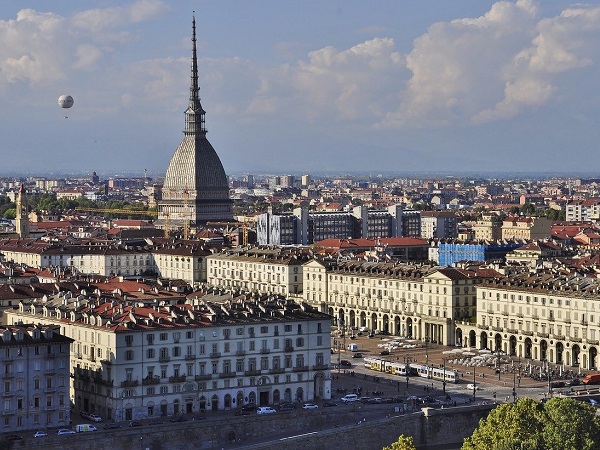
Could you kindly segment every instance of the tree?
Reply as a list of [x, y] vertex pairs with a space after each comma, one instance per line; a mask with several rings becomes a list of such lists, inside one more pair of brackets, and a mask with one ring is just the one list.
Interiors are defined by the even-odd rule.
[[595, 415], [594, 409], [591, 405], [571, 399], [554, 398], [543, 404], [529, 398], [524, 398], [515, 403], [506, 403], [495, 408], [486, 418], [481, 420], [478, 427], [471, 436], [464, 440], [462, 450], [485, 450], [489, 449], [506, 450], [600, 450], [600, 421]]
[[384, 447], [383, 450], [416, 450], [413, 439], [411, 436], [400, 435], [397, 441], [394, 442], [389, 446]]
[[14, 208], [10, 208], [6, 210], [5, 209], [3, 216], [5, 219], [12, 220], [16, 218], [16, 209]]

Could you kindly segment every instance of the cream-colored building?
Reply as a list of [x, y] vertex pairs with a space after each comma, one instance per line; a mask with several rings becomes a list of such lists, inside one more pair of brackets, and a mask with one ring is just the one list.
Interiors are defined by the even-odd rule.
[[503, 219], [502, 226], [502, 239], [539, 240], [546, 239], [551, 237], [551, 231], [552, 221], [545, 217], [521, 217], [511, 216]]
[[304, 298], [306, 302], [333, 316], [337, 325], [347, 327], [367, 327], [371, 330], [378, 330], [388, 333], [455, 346], [455, 320], [473, 317], [476, 313], [476, 286], [481, 280], [474, 272], [453, 268], [432, 269], [424, 267], [379, 263], [369, 263], [357, 261], [327, 264], [313, 259], [304, 265]]
[[283, 295], [301, 295], [303, 287], [303, 265], [307, 260], [306, 256], [294, 251], [288, 252], [270, 249], [262, 251], [258, 250], [253, 252], [241, 252], [229, 251], [212, 255], [207, 257], [207, 281], [209, 285], [230, 288], [235, 288], [253, 291], [275, 293]]
[[502, 221], [500, 217], [495, 214], [484, 214], [476, 223], [474, 226], [474, 236], [475, 240], [480, 241], [496, 242], [502, 238]]
[[485, 282], [477, 287], [477, 322], [470, 324], [466, 322], [457, 323], [456, 336], [465, 345], [495, 351], [499, 349], [511, 356], [559, 364], [569, 367], [578, 367], [583, 370], [597, 369], [600, 332], [600, 283], [595, 279], [552, 274], [547, 272], [531, 273], [527, 272]]

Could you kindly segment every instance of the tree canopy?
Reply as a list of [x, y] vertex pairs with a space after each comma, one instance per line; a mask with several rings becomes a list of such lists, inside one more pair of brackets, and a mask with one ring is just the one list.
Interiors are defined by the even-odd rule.
[[383, 450], [416, 450], [413, 439], [411, 436], [400, 435], [397, 441], [394, 442], [389, 446], [384, 447]]
[[515, 403], [505, 403], [494, 409], [486, 418], [481, 420], [478, 427], [471, 436], [464, 440], [462, 450], [486, 450], [490, 449], [505, 450], [595, 450], [600, 449], [600, 420], [595, 415], [595, 410], [592, 405], [572, 399], [564, 398], [554, 398], [543, 404], [529, 398], [524, 398]]

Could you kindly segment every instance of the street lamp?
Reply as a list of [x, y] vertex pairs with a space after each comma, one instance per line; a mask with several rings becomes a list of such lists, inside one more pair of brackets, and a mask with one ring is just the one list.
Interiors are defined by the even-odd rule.
[[446, 358], [443, 358], [443, 393], [447, 392], [446, 391], [446, 379], [445, 368]]
[[409, 377], [410, 367], [409, 365], [412, 361], [412, 357], [408, 356], [405, 356], [404, 358], [405, 366], [406, 382], [406, 386], [407, 390], [409, 386]]
[[513, 396], [513, 402], [516, 402], [516, 372], [514, 364], [514, 359], [512, 362], [513, 380], [512, 394]]
[[473, 374], [473, 401], [475, 401], [476, 395], [476, 371], [474, 367]]

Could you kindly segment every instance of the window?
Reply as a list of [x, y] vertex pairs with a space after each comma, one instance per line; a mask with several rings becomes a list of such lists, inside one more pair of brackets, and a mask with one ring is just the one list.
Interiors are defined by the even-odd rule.
[[147, 344], [149, 345], [153, 345], [154, 341], [154, 334], [150, 334], [146, 335], [147, 340]]
[[317, 346], [321, 346], [323, 345], [322, 341], [323, 343], [323, 336], [317, 336]]
[[166, 333], [160, 333], [160, 339], [161, 341], [165, 341], [168, 340], [168, 334]]
[[289, 325], [285, 325], [284, 329], [286, 333], [287, 332], [291, 332], [292, 330], [292, 326], [291, 324]]
[[296, 346], [299, 347], [303, 347], [304, 345], [304, 338], [297, 338], [296, 341]]
[[260, 330], [261, 332], [261, 333], [265, 334], [268, 333], [268, 326], [262, 326]]
[[125, 338], [125, 342], [127, 347], [131, 347], [133, 344], [133, 335], [126, 335]]
[[129, 361], [134, 359], [134, 354], [133, 350], [127, 350], [126, 352], [125, 359]]

